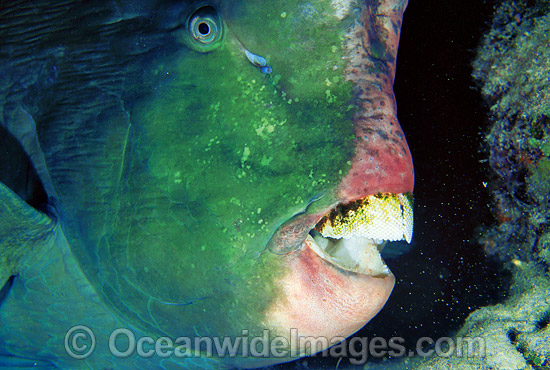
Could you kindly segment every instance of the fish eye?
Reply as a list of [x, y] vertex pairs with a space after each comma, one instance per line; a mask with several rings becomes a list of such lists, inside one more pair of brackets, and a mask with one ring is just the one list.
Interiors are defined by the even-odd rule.
[[198, 51], [206, 52], [211, 50], [217, 46], [223, 35], [223, 24], [219, 15], [215, 8], [213, 6], [207, 5], [199, 8], [194, 11], [189, 18], [188, 23], [189, 40], [192, 48]]

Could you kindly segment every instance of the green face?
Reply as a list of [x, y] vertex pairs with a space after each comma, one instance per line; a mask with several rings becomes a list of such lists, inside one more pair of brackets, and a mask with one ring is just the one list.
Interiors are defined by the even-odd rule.
[[[264, 311], [277, 295], [276, 283], [282, 267], [278, 256], [266, 251], [267, 242], [280, 225], [313, 203], [318, 210], [334, 203], [336, 187], [348, 171], [353, 151], [353, 119], [354, 113], [352, 84], [344, 79], [344, 35], [354, 21], [353, 14], [340, 20], [330, 0], [266, 2], [262, 0], [248, 0], [240, 2], [187, 2], [170, 15], [181, 23], [171, 34], [166, 49], [145, 54], [129, 62], [120, 100], [124, 109], [105, 110], [97, 118], [97, 133], [103, 145], [94, 148], [93, 165], [73, 168], [78, 175], [79, 183], [56, 183], [71, 244], [92, 281], [114, 307], [136, 324], [152, 331], [173, 336], [220, 335], [239, 335], [243, 329], [261, 330]], [[246, 58], [245, 49], [265, 59], [273, 71], [268, 75]], [[82, 142], [94, 141], [83, 133], [72, 133]]]
[[[246, 355], [243, 342], [236, 359], [219, 354], [224, 364], [250, 367], [278, 363], [322, 349], [355, 332], [381, 311], [396, 280], [378, 253], [385, 241], [411, 240], [413, 225], [411, 196], [414, 182], [412, 159], [397, 119], [392, 87], [402, 14], [407, 0], [358, 1], [346, 0], [198, 0], [106, 0], [70, 2], [54, 5], [42, 0], [30, 7], [19, 4], [9, 5], [1, 32], [0, 49], [8, 52], [0, 83], [1, 123], [26, 152], [48, 197], [47, 212], [56, 222], [55, 235], [20, 264], [20, 277], [14, 278], [14, 294], [7, 313], [16, 312], [7, 337], [34, 339], [34, 348], [13, 342], [7, 352], [28, 359], [43, 356], [63, 368], [70, 354], [62, 349], [65, 325], [75, 325], [78, 318], [104, 334], [124, 325], [142, 336], [215, 340], [261, 338], [267, 332], [283, 352], [253, 359]], [[98, 336], [98, 353], [87, 366], [133, 368], [134, 362], [118, 362], [107, 351], [105, 338]], [[326, 339], [316, 347], [293, 341], [293, 329], [299, 337]], [[202, 359], [183, 363], [183, 367], [201, 366]], [[195, 346], [192, 356], [207, 355]], [[150, 366], [145, 357], [140, 367]], [[159, 367], [164, 358], [153, 359]]]

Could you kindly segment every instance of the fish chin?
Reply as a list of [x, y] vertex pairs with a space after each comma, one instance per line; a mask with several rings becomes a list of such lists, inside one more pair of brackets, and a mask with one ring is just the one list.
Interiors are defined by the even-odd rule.
[[279, 336], [285, 337], [294, 358], [319, 352], [341, 341], [359, 330], [381, 310], [392, 291], [395, 281], [394, 276], [381, 259], [376, 244], [367, 239], [361, 238], [345, 240], [336, 243], [330, 255], [326, 250], [332, 242], [328, 241], [325, 248], [319, 245], [318, 238], [308, 235], [299, 251], [283, 256], [286, 272], [278, 283], [282, 293], [270, 306], [266, 314], [267, 325]]

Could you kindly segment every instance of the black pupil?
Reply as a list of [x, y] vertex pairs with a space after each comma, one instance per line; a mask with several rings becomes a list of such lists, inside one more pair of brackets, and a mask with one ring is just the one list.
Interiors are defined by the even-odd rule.
[[207, 23], [203, 22], [201, 22], [198, 26], [198, 31], [203, 35], [207, 35], [209, 33], [210, 29], [210, 28]]

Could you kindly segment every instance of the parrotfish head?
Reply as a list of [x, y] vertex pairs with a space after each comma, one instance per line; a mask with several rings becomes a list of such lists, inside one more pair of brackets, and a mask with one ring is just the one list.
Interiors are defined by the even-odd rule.
[[[286, 361], [320, 350], [357, 331], [382, 309], [394, 286], [395, 278], [378, 253], [386, 241], [411, 240], [414, 174], [410, 151], [399, 124], [393, 87], [399, 36], [406, 0], [354, 1], [350, 0], [274, 1], [213, 1], [117, 2], [118, 8], [109, 11], [73, 10], [84, 21], [72, 25], [70, 37], [37, 39], [35, 52], [55, 64], [55, 76], [24, 100], [33, 114], [60, 215], [59, 219], [72, 251], [91, 284], [111, 310], [135, 326], [159, 336], [218, 337], [261, 336], [265, 329], [271, 338], [283, 338], [290, 352], [283, 356], [221, 356], [220, 360], [244, 368]], [[328, 339], [318, 347], [305, 349], [292, 339], [293, 335]]]

